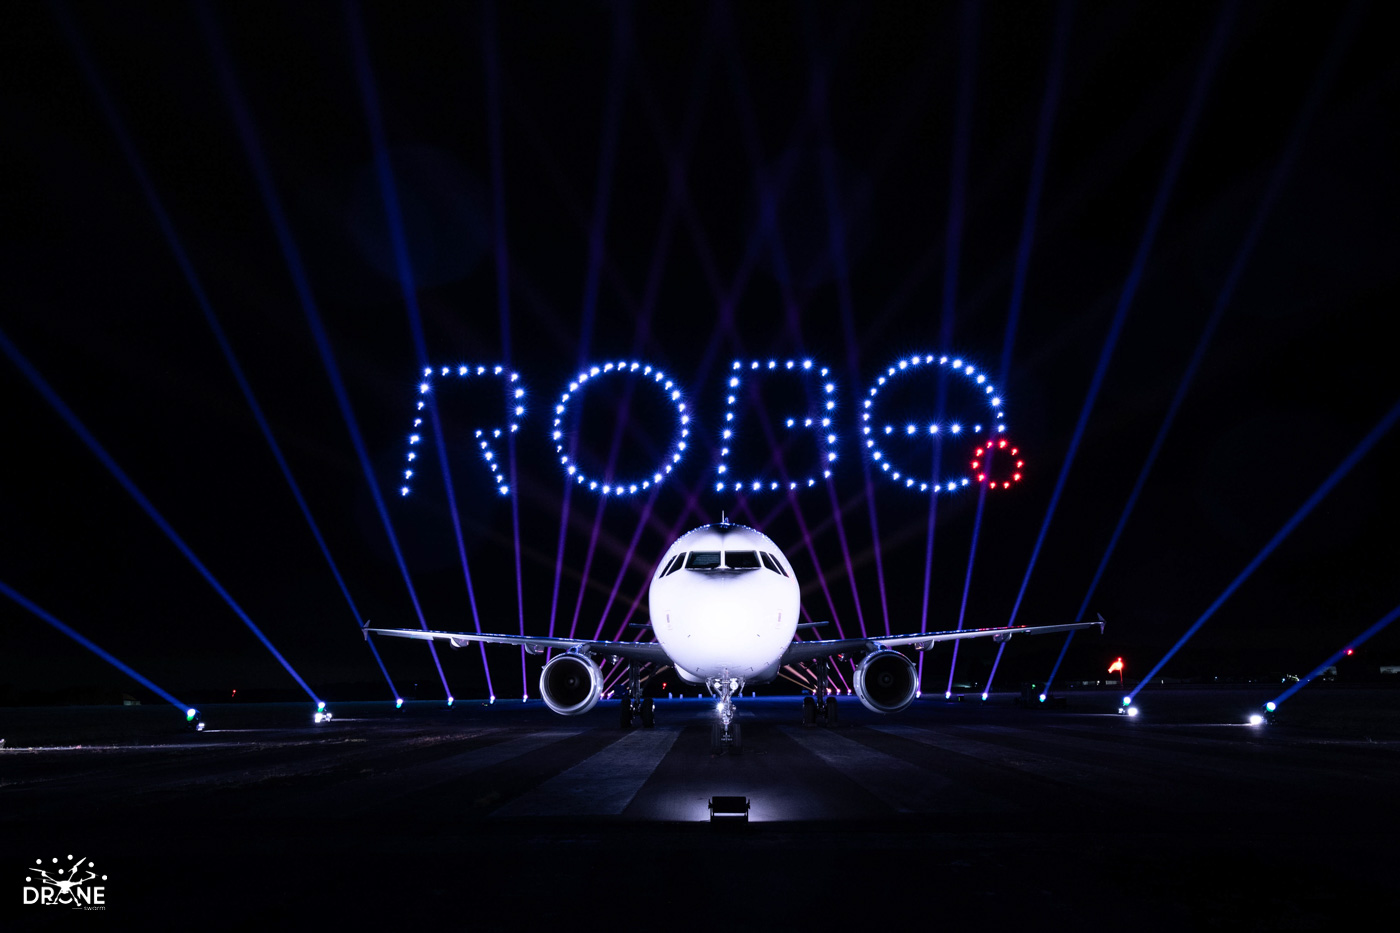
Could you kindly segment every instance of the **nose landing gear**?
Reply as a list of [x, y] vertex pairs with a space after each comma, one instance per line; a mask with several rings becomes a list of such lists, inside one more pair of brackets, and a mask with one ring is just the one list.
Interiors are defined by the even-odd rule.
[[715, 755], [727, 750], [732, 754], [742, 753], [742, 729], [736, 718], [732, 698], [733, 692], [741, 692], [744, 682], [742, 678], [730, 678], [726, 670], [722, 676], [713, 678], [706, 683], [712, 695], [720, 697], [717, 706], [718, 719], [711, 727], [711, 750]]

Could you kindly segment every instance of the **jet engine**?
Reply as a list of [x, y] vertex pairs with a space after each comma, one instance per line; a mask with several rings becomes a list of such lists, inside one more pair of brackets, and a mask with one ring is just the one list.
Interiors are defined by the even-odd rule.
[[915, 667], [905, 655], [893, 650], [881, 649], [866, 656], [854, 670], [854, 686], [857, 697], [866, 708], [879, 713], [894, 713], [906, 709], [914, 700], [918, 685]]
[[546, 705], [554, 712], [563, 715], [579, 715], [587, 712], [595, 706], [601, 694], [602, 678], [601, 671], [591, 658], [581, 653], [565, 653], [554, 657], [543, 669], [540, 680], [540, 691]]

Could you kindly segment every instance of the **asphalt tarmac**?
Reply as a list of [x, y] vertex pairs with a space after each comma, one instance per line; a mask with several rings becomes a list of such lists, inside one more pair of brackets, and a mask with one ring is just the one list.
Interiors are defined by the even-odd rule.
[[[205, 707], [206, 731], [192, 734], [169, 707], [0, 709], [0, 928], [85, 927], [226, 930], [329, 924], [349, 929], [538, 930], [541, 926], [806, 929], [905, 922], [979, 929], [1326, 930], [1393, 911], [1400, 812], [1400, 691], [1317, 686], [1297, 694], [1271, 726], [1243, 723], [1277, 688], [1146, 690], [1137, 717], [1115, 715], [1117, 691], [1069, 693], [1065, 709], [1021, 708], [1010, 694], [952, 702], [926, 697], [900, 715], [878, 716], [843, 697], [836, 725], [803, 726], [798, 697], [741, 700], [742, 754], [711, 752], [709, 700], [660, 700], [655, 729], [619, 729], [615, 702], [573, 719], [555, 716], [537, 702], [332, 705], [334, 721], [315, 725], [306, 704]], [[72, 906], [24, 903], [35, 865], [54, 871], [81, 859], [102, 877], [104, 918], [74, 918]], [[708, 800], [719, 794], [749, 799], [749, 823], [719, 827], [708, 821]]]

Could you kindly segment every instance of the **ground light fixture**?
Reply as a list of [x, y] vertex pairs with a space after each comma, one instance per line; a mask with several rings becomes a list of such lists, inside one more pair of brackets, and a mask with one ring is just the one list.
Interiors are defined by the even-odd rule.
[[710, 798], [708, 806], [710, 822], [714, 824], [747, 824], [749, 820], [750, 801], [745, 796], [715, 796]]
[[326, 709], [325, 701], [317, 701], [317, 709], [313, 716], [314, 723], [330, 722], [333, 717], [331, 712]]
[[199, 732], [205, 730], [205, 725], [198, 710], [194, 708], [186, 708], [186, 725], [189, 730]]

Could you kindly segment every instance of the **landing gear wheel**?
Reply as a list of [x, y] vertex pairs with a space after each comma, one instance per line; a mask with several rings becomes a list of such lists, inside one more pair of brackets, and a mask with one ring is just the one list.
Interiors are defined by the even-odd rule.
[[650, 698], [646, 698], [642, 700], [640, 714], [641, 721], [644, 728], [653, 728], [655, 724], [654, 699]]
[[722, 740], [723, 730], [722, 724], [716, 722], [712, 724], [711, 733], [711, 753], [717, 755], [722, 752], [724, 744]]
[[620, 728], [627, 729], [632, 725], [633, 713], [630, 699], [624, 699], [621, 704], [620, 711]]
[[837, 725], [838, 720], [838, 715], [837, 702], [834, 697], [829, 697], [826, 701], [826, 725], [831, 726]]
[[815, 700], [811, 695], [803, 697], [802, 718], [803, 725], [811, 725], [815, 723], [816, 719], [817, 709]]
[[731, 723], [730, 728], [731, 741], [729, 747], [730, 754], [741, 754], [743, 749], [742, 738], [742, 731], [739, 723], [736, 721]]

